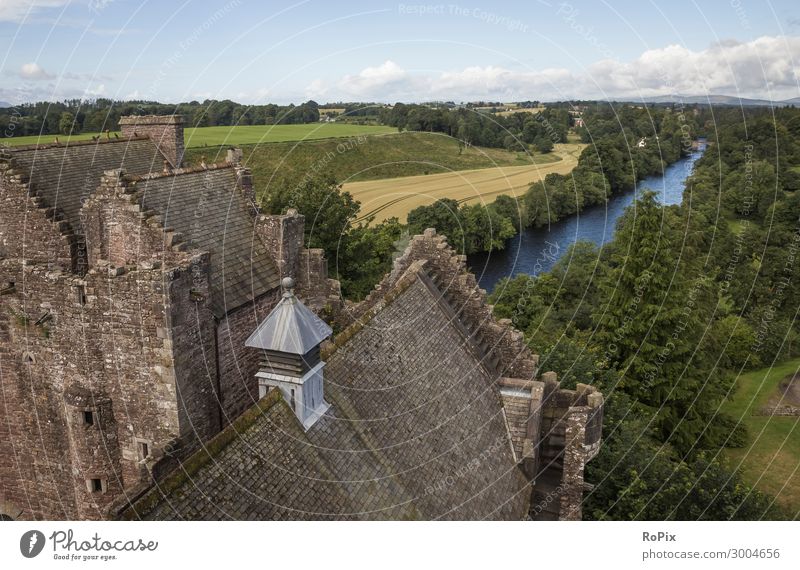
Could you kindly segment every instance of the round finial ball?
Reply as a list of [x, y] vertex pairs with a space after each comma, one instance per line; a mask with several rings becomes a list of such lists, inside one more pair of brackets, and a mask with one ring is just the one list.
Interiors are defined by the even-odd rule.
[[282, 286], [285, 290], [289, 290], [294, 288], [295, 283], [293, 278], [290, 277], [286, 277], [282, 279]]

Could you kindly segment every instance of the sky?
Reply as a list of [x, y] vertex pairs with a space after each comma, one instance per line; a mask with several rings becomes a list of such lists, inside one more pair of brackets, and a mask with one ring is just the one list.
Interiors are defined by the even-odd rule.
[[668, 95], [724, 95], [781, 100], [800, 96], [800, 4], [796, 0], [630, 1], [466, 1], [462, 3], [364, 2], [305, 0], [282, 2], [247, 0], [0, 0], [0, 101], [11, 103], [76, 98], [144, 99], [171, 102], [226, 98], [249, 104], [354, 101], [497, 101], [635, 98]]

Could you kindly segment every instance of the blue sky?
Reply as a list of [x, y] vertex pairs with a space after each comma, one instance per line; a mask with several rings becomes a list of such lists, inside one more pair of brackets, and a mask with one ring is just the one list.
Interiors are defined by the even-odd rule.
[[351, 100], [402, 101], [441, 99], [463, 100], [486, 99], [500, 100], [621, 97], [714, 93], [780, 99], [799, 96], [797, 67], [800, 62], [800, 11], [792, 1], [639, 2], [553, 2], [549, 1], [436, 3], [394, 2], [259, 2], [254, 0], [192, 1], [72, 0], [0, 0], [0, 100], [12, 102], [70, 97], [146, 98], [169, 102], [229, 98], [247, 103]]

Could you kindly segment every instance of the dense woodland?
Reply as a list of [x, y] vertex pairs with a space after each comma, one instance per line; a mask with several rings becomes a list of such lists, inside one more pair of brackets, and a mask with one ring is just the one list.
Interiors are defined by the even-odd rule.
[[599, 252], [593, 244], [577, 243], [550, 273], [536, 277], [522, 276], [499, 283], [491, 298], [498, 316], [511, 318], [543, 356], [542, 368], [559, 371], [567, 385], [582, 381], [598, 386], [607, 396], [603, 451], [587, 468], [587, 480], [597, 486], [587, 496], [584, 512], [587, 518], [624, 520], [701, 519], [713, 520], [778, 518], [795, 515], [779, 512], [771, 498], [749, 488], [719, 460], [721, 448], [743, 446], [749, 437], [739, 419], [720, 413], [720, 404], [733, 393], [736, 376], [745, 370], [769, 364], [799, 353], [796, 312], [800, 304], [800, 290], [790, 284], [800, 270], [797, 257], [800, 246], [800, 194], [797, 190], [797, 166], [800, 162], [800, 112], [793, 109], [761, 110], [715, 109], [713, 145], [697, 163], [680, 206], [661, 207], [651, 192], [644, 195], [620, 218], [614, 239]]

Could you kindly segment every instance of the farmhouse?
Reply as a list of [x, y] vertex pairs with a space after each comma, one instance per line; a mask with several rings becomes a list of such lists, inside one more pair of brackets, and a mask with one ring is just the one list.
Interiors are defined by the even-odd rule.
[[0, 377], [5, 402], [0, 428], [0, 517], [18, 519], [148, 518], [153, 519], [580, 519], [584, 466], [599, 450], [603, 399], [591, 386], [562, 390], [554, 373], [539, 374], [538, 361], [508, 321], [497, 321], [465, 263], [433, 229], [414, 237], [391, 271], [362, 304], [343, 303], [320, 250], [303, 248], [304, 218], [295, 211], [268, 217], [255, 206], [252, 178], [237, 149], [230, 150], [225, 162], [188, 168], [183, 164], [183, 129], [181, 117], [123, 117], [122, 138], [4, 150], [0, 158]]

